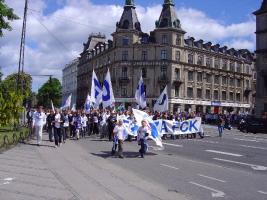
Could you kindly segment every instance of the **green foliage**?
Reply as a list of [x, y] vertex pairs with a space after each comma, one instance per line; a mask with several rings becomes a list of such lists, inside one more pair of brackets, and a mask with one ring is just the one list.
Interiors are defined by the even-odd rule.
[[23, 96], [13, 91], [6, 91], [4, 92], [0, 92], [0, 127], [8, 125], [14, 123], [18, 123], [19, 121], [20, 114], [23, 110], [22, 104], [23, 100]]
[[12, 8], [10, 8], [6, 5], [4, 0], [0, 0], [0, 37], [4, 36], [3, 35], [3, 30], [7, 30], [11, 31], [12, 30], [12, 26], [11, 28], [9, 21], [11, 21], [19, 19], [19, 17], [15, 14], [14, 13]]
[[38, 102], [38, 105], [41, 105], [47, 108], [51, 108], [51, 99], [53, 102], [54, 106], [59, 107], [61, 102], [61, 96], [62, 98], [61, 89], [62, 89], [61, 84], [59, 80], [55, 78], [51, 78], [38, 90], [37, 98]]

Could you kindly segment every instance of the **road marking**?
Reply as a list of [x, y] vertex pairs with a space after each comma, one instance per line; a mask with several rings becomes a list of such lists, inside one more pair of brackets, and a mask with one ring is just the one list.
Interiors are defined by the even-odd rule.
[[164, 164], [159, 164], [162, 166], [167, 167], [172, 169], [179, 170], [179, 168], [176, 168], [176, 167]]
[[232, 156], [237, 157], [242, 157], [242, 155], [238, 154], [236, 154], [227, 152], [212, 150], [204, 150], [207, 152], [215, 153], [220, 154]]
[[256, 149], [267, 150], [267, 148], [263, 147], [253, 146], [244, 145], [240, 145], [238, 146], [244, 147]]
[[210, 187], [206, 186], [193, 182], [189, 182], [189, 183], [202, 188], [212, 191], [211, 195], [213, 196], [211, 197], [218, 198], [223, 198], [225, 195], [225, 193], [223, 192]]
[[183, 147], [183, 145], [174, 144], [170, 143], [162, 143], [162, 144], [170, 146], [179, 147]]
[[238, 164], [251, 167], [253, 170], [262, 171], [266, 171], [267, 169], [267, 167], [259, 165], [257, 165], [246, 163], [240, 162], [229, 160], [217, 158], [212, 158], [215, 160], [221, 161], [225, 162]]
[[258, 191], [258, 193], [264, 194], [267, 195], [267, 192], [262, 191]]
[[251, 139], [243, 139], [239, 138], [235, 138], [233, 139], [241, 141], [254, 142], [259, 142], [257, 140]]
[[201, 174], [198, 174], [198, 176], [203, 177], [208, 179], [213, 180], [224, 183], [226, 183], [226, 181], [212, 177]]

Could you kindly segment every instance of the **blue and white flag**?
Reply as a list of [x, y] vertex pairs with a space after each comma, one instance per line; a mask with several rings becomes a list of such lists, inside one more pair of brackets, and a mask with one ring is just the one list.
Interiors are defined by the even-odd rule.
[[76, 104], [73, 104], [71, 110], [71, 111], [76, 112]]
[[168, 111], [168, 101], [167, 86], [166, 86], [164, 90], [163, 90], [161, 94], [157, 100], [154, 106], [154, 111], [162, 112], [167, 111]]
[[98, 108], [102, 101], [102, 91], [101, 86], [96, 75], [94, 69], [93, 71], [91, 87], [91, 101], [93, 104], [94, 108]]
[[55, 110], [52, 99], [51, 102], [51, 107], [53, 112], [55, 113]]
[[90, 113], [91, 99], [90, 95], [88, 94], [84, 105], [84, 109], [86, 114], [89, 114]]
[[70, 94], [61, 108], [61, 109], [70, 108], [71, 106], [71, 102], [72, 94]]
[[149, 137], [155, 141], [157, 146], [163, 147], [161, 138], [161, 134], [160, 134], [156, 125], [150, 116], [146, 113], [142, 111], [135, 109], [133, 109], [133, 113], [135, 117], [137, 124], [137, 125], [141, 126], [141, 124], [142, 120], [146, 120], [148, 124], [150, 130]]
[[110, 72], [108, 68], [108, 71], [106, 75], [105, 79], [103, 83], [102, 98], [103, 108], [112, 107], [114, 106], [115, 100], [113, 91], [112, 86]]
[[146, 108], [147, 105], [146, 102], [145, 88], [142, 76], [141, 76], [136, 90], [135, 97], [136, 101], [138, 104], [142, 109]]

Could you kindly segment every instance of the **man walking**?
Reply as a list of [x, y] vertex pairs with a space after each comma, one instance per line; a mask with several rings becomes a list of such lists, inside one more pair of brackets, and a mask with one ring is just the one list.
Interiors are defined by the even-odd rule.
[[43, 126], [45, 125], [46, 121], [46, 116], [44, 112], [43, 111], [43, 107], [41, 106], [40, 105], [38, 109], [33, 115], [33, 126], [35, 133], [35, 134], [37, 138], [37, 145], [40, 146], [42, 140], [42, 136]]

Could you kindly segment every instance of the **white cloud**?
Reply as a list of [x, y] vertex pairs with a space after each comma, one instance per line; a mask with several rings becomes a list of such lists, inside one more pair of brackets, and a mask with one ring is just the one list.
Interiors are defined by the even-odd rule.
[[[83, 43], [87, 41], [88, 35], [92, 32], [100, 32], [104, 33], [110, 38], [110, 34], [115, 31], [117, 20], [118, 22], [123, 10], [123, 6], [111, 5], [100, 5], [94, 4], [87, 0], [57, 0], [56, 3], [61, 7], [46, 17], [43, 13], [47, 6], [44, 0], [30, 0], [29, 8], [33, 10], [40, 11], [39, 13], [34, 11], [29, 12], [27, 27], [27, 41], [25, 59], [25, 71], [32, 74], [52, 74], [59, 78], [62, 76], [62, 69], [66, 64], [79, 55], [83, 48]], [[255, 47], [255, 39], [254, 35], [255, 27], [255, 21], [253, 18], [241, 23], [228, 25], [209, 17], [203, 12], [195, 9], [182, 7], [178, 9], [177, 13], [183, 28], [187, 32], [187, 36], [192, 36], [198, 39], [203, 39], [207, 41], [218, 42], [237, 48], [248, 48], [253, 51]], [[12, 22], [13, 32], [5, 32], [5, 37], [0, 39], [0, 57], [2, 69], [6, 75], [17, 71], [21, 29], [22, 25], [22, 20]], [[148, 32], [152, 31], [155, 26], [155, 22], [159, 17], [163, 5], [154, 5], [149, 7], [136, 6], [137, 12], [143, 31]], [[7, 0], [6, 2], [9, 6], [14, 8], [15, 11], [22, 19], [23, 15], [24, 1]], [[46, 80], [43, 78], [34, 78], [34, 83], [33, 87], [35, 91]], [[48, 28], [49, 33], [41, 24]], [[59, 42], [54, 38], [59, 38]]]

